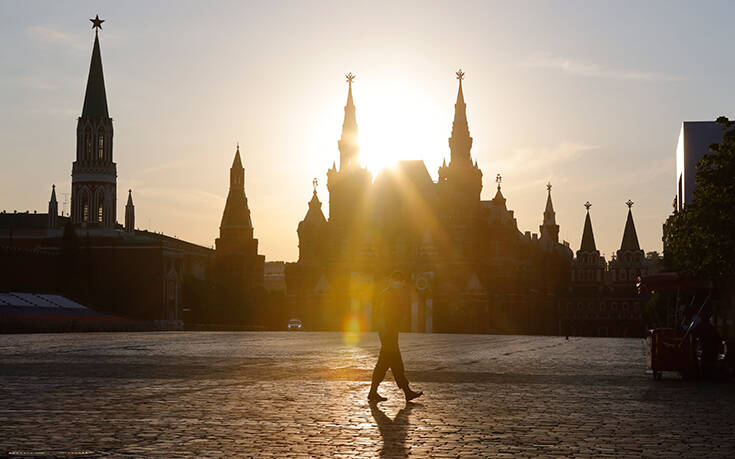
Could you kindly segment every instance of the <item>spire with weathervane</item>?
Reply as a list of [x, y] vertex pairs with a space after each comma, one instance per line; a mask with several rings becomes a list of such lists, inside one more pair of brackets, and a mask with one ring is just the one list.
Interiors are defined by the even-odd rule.
[[356, 76], [349, 72], [346, 76], [348, 84], [348, 92], [347, 101], [344, 110], [344, 118], [341, 138], [338, 142], [338, 146], [340, 153], [340, 170], [343, 170], [359, 166], [359, 155], [358, 128], [356, 120], [356, 108], [354, 104], [352, 92], [352, 83]]
[[630, 199], [625, 203], [628, 207], [628, 212], [623, 237], [621, 244], [621, 250], [626, 251], [637, 251], [641, 250], [640, 247], [634, 222], [632, 214], [632, 207], [634, 203]]
[[588, 200], [584, 205], [586, 209], [586, 213], [582, 238], [580, 248], [577, 252], [572, 268], [572, 281], [575, 283], [581, 283], [590, 287], [599, 288], [600, 283], [604, 282], [605, 262], [596, 247], [589, 210], [591, 206]]
[[584, 205], [587, 211], [586, 214], [582, 238], [580, 249], [581, 252], [593, 252], [597, 251], [592, 227], [589, 210], [591, 206], [588, 200]]
[[616, 253], [615, 259], [610, 262], [610, 270], [612, 273], [614, 282], [619, 285], [628, 285], [635, 282], [638, 278], [647, 275], [647, 269], [644, 252], [640, 247], [632, 214], [633, 201], [629, 199], [626, 203], [628, 210], [626, 222], [620, 249]]
[[347, 226], [362, 225], [358, 220], [363, 219], [365, 214], [357, 211], [355, 203], [363, 201], [367, 195], [372, 181], [372, 176], [368, 169], [360, 165], [360, 151], [358, 139], [358, 128], [356, 120], [356, 110], [353, 99], [352, 88], [355, 77], [351, 72], [345, 75], [348, 86], [347, 102], [344, 108], [344, 118], [341, 137], [338, 142], [338, 147], [340, 154], [339, 171], [334, 164], [327, 172], [327, 188], [329, 192], [329, 216], [330, 222], [334, 222], [343, 229]]
[[95, 35], [82, 111], [77, 124], [76, 159], [73, 164], [72, 178], [71, 219], [72, 224], [91, 226], [113, 230], [116, 225], [116, 165], [113, 161], [113, 127], [112, 120], [109, 116], [99, 40], [99, 32], [104, 21], [97, 16], [91, 20]]
[[308, 210], [303, 220], [298, 224], [297, 233], [299, 240], [299, 262], [304, 263], [311, 263], [320, 260], [323, 255], [324, 239], [326, 235], [324, 231], [327, 221], [321, 209], [322, 204], [317, 195], [318, 180], [315, 177], [312, 182], [313, 190], [312, 198], [308, 204]]
[[461, 165], [472, 165], [470, 150], [471, 150], [473, 140], [470, 135], [466, 113], [466, 105], [464, 99], [462, 85], [465, 74], [460, 68], [456, 73], [459, 84], [451, 136], [448, 141], [450, 149], [450, 167], [452, 164]]
[[448, 165], [444, 161], [438, 172], [438, 179], [440, 203], [443, 217], [448, 218], [455, 222], [461, 220], [477, 218], [480, 211], [480, 195], [482, 188], [482, 172], [475, 161], [473, 165], [470, 151], [474, 140], [470, 136], [466, 114], [466, 107], [464, 99], [462, 84], [466, 75], [460, 68], [455, 74], [459, 84], [451, 136], [448, 140], [450, 149], [450, 160]]
[[543, 215], [543, 223], [539, 227], [541, 238], [548, 238], [558, 243], [559, 231], [559, 225], [556, 224], [555, 217], [555, 212], [553, 206], [551, 195], [551, 190], [552, 186], [550, 182], [546, 185], [548, 194], [545, 209]]
[[504, 209], [505, 207], [506, 200], [504, 197], [501, 190], [502, 176], [502, 175], [498, 173], [495, 180], [497, 184], [497, 190], [495, 196], [492, 201], [499, 205], [502, 205]]

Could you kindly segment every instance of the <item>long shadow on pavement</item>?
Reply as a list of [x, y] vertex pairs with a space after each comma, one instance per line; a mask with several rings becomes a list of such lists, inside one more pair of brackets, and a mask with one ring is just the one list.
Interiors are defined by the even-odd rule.
[[409, 417], [411, 410], [418, 405], [409, 401], [405, 407], [400, 410], [392, 420], [380, 409], [376, 403], [370, 403], [371, 413], [378, 426], [383, 443], [383, 447], [381, 448], [380, 457], [407, 457], [406, 445], [407, 431], [410, 424]]

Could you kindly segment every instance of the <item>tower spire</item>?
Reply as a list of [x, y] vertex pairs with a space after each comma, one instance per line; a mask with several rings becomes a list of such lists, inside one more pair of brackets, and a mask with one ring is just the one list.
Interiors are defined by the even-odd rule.
[[548, 194], [545, 209], [543, 215], [543, 222], [540, 228], [540, 233], [542, 237], [549, 237], [556, 242], [558, 242], [559, 227], [556, 223], [555, 218], [555, 212], [553, 206], [551, 195], [551, 190], [552, 186], [550, 182], [546, 185]]
[[555, 212], [553, 206], [551, 195], [551, 190], [552, 186], [550, 182], [546, 185], [548, 193], [544, 214], [544, 224], [556, 224], [555, 219]]
[[249, 230], [252, 238], [252, 223], [244, 186], [244, 170], [240, 154], [238, 143], [230, 172], [230, 187], [220, 227], [221, 237], [225, 233], [232, 229], [244, 228]]
[[340, 170], [359, 165], [359, 156], [358, 129], [356, 119], [356, 110], [353, 99], [352, 90], [352, 85], [355, 75], [350, 72], [345, 76], [348, 83], [348, 92], [347, 101], [344, 110], [344, 117], [341, 138], [338, 142], [338, 148], [340, 152]]
[[241, 168], [244, 172], [244, 168], [243, 166], [239, 148], [239, 142], [237, 142], [236, 147], [236, 151], [231, 168], [231, 170], [235, 169], [240, 170]]
[[76, 135], [77, 139], [76, 158], [72, 166], [71, 215], [71, 224], [85, 225], [89, 224], [109, 230], [114, 230], [117, 224], [116, 185], [117, 172], [113, 157], [113, 140], [114, 132], [112, 120], [109, 116], [98, 32], [102, 27], [103, 20], [97, 16], [91, 20], [95, 34], [82, 111], [77, 123]]
[[634, 203], [630, 199], [626, 203], [629, 209], [627, 216], [623, 237], [621, 245], [621, 250], [634, 251], [639, 251], [640, 249], [639, 243], [632, 213], [632, 207]]
[[98, 32], [101, 28], [101, 23], [105, 21], [100, 19], [97, 15], [95, 19], [91, 19], [95, 33], [95, 39], [90, 64], [85, 96], [82, 113], [82, 117], [109, 117], [106, 95]]
[[55, 184], [52, 184], [52, 191], [48, 207], [48, 226], [50, 229], [54, 229], [57, 227], [58, 213], [58, 204], [55, 191]]
[[132, 191], [133, 190], [129, 189], [129, 193], [127, 201], [125, 208], [125, 230], [129, 232], [133, 232], [135, 227], [135, 221], [134, 206], [132, 196]]
[[319, 223], [327, 222], [321, 210], [322, 204], [318, 198], [317, 193], [318, 182], [315, 177], [312, 182], [313, 190], [313, 194], [312, 198], [309, 203], [309, 209], [306, 215], [304, 220], [307, 224], [315, 221]]
[[581, 245], [580, 246], [580, 251], [589, 252], [594, 252], [597, 250], [596, 247], [589, 211], [591, 205], [588, 200], [584, 205], [587, 211], [584, 226]]
[[466, 164], [471, 166], [471, 157], [470, 152], [472, 145], [472, 138], [470, 135], [466, 114], [466, 106], [463, 94], [462, 83], [465, 74], [460, 68], [456, 73], [459, 84], [457, 98], [455, 105], [455, 112], [451, 136], [449, 140], [450, 154], [451, 152], [450, 165], [454, 163], [462, 165]]

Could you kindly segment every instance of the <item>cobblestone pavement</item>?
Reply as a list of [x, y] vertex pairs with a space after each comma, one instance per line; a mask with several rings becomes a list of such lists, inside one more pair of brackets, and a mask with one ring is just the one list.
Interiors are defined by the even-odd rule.
[[221, 456], [496, 457], [735, 457], [735, 383], [690, 383], [669, 375], [658, 383], [645, 373], [644, 340], [472, 335], [400, 335], [404, 358], [413, 387], [426, 391], [418, 403], [406, 405], [392, 380], [386, 380], [380, 391], [390, 399], [373, 408], [365, 400], [378, 347], [376, 334], [362, 334], [355, 345], [338, 333], [244, 333], [170, 332], [166, 333], [10, 335], [0, 336], [0, 454], [31, 452], [51, 454], [87, 453], [91, 456], [154, 457]]

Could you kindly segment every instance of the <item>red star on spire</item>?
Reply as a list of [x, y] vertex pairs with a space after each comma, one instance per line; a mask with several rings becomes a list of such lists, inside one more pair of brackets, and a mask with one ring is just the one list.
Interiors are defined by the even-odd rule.
[[102, 28], [102, 23], [106, 21], [105, 20], [101, 20], [97, 14], [96, 17], [89, 20], [93, 23], [92, 28], [101, 30]]

